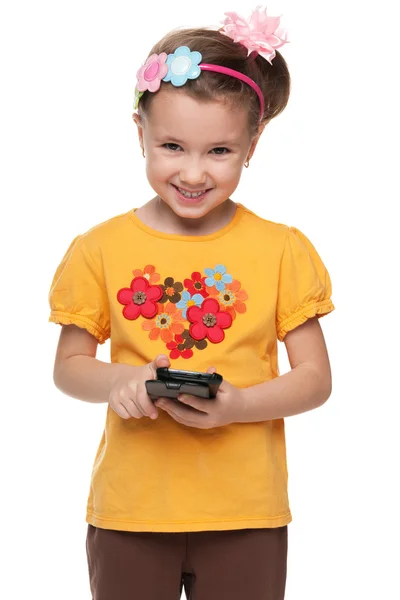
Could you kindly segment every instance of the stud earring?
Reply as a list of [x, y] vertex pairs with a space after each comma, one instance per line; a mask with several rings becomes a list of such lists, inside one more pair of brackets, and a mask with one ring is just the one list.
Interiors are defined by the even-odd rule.
[[249, 166], [249, 162], [251, 161], [247, 160], [244, 164], [244, 165], [247, 169]]
[[142, 154], [143, 158], [145, 158], [145, 154], [143, 146], [142, 148]]

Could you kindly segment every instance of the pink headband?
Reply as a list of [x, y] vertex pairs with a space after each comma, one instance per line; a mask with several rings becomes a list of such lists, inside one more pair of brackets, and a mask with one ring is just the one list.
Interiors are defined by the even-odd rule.
[[241, 80], [247, 84], [254, 89], [258, 96], [260, 104], [260, 124], [264, 114], [264, 109], [265, 103], [263, 94], [259, 86], [250, 78], [244, 74], [240, 72], [226, 67], [210, 64], [201, 63], [199, 66], [202, 70], [211, 71], [229, 75], [236, 78]]
[[[155, 92], [159, 90], [162, 81], [171, 83], [177, 87], [183, 86], [189, 79], [196, 79], [200, 74], [202, 70], [222, 73], [236, 78], [248, 84], [257, 94], [260, 104], [260, 124], [264, 114], [264, 97], [262, 91], [255, 81], [238, 71], [219, 65], [201, 63], [202, 57], [201, 53], [197, 51], [192, 51], [186, 46], [181, 46], [168, 56], [165, 52], [151, 55], [137, 72], [137, 79], [134, 108], [137, 109], [139, 101], [145, 91]], [[261, 55], [272, 64], [272, 60], [276, 54], [275, 50], [287, 42], [285, 33], [279, 26], [281, 17], [267, 17], [265, 9], [263, 14], [258, 6], [253, 12], [248, 22], [234, 12], [225, 13], [228, 17], [223, 21], [224, 25], [220, 32], [245, 46], [248, 50], [248, 54]]]

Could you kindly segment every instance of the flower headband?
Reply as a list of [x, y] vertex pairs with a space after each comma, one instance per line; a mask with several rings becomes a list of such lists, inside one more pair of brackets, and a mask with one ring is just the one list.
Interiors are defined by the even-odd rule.
[[[262, 91], [255, 81], [238, 71], [219, 65], [202, 63], [202, 56], [200, 52], [191, 50], [186, 46], [179, 46], [174, 53], [168, 55], [164, 52], [159, 54], [152, 54], [137, 72], [137, 79], [134, 109], [138, 108], [139, 101], [145, 91], [156, 92], [160, 89], [161, 81], [172, 83], [176, 88], [182, 86], [190, 79], [197, 79], [202, 71], [212, 71], [232, 76], [248, 84], [257, 94], [260, 104], [260, 124], [264, 114], [264, 97]], [[280, 17], [268, 17], [266, 13], [266, 7], [262, 13], [259, 5], [253, 12], [248, 22], [234, 12], [223, 13], [228, 17], [221, 22], [225, 25], [218, 31], [246, 47], [251, 58], [259, 54], [271, 63], [276, 54], [275, 50], [287, 43], [286, 34], [280, 27]]]

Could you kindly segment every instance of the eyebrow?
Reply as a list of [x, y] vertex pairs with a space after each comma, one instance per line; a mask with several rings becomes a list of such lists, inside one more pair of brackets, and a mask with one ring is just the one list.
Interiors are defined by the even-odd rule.
[[[216, 147], [227, 146], [234, 147], [238, 147], [242, 144], [236, 140], [226, 140], [219, 142], [211, 143], [210, 146]], [[180, 145], [185, 145], [186, 143], [184, 141], [180, 140], [172, 135], [164, 135], [157, 138], [157, 142], [171, 142], [172, 139], [174, 144], [175, 142]]]

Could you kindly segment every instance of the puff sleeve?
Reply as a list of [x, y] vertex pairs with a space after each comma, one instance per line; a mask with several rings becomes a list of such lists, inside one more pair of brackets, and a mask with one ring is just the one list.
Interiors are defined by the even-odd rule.
[[279, 278], [276, 314], [276, 326], [278, 339], [282, 341], [287, 333], [303, 323], [308, 319], [314, 317], [322, 317], [335, 309], [331, 299], [332, 288], [329, 274], [316, 250], [308, 238], [300, 231], [294, 227], [288, 227], [287, 235], [281, 260]]
[[85, 329], [95, 337], [101, 345], [110, 337], [110, 315], [108, 299], [101, 266], [101, 261], [97, 260], [97, 264], [93, 253], [89, 249], [84, 236], [80, 235], [73, 240], [57, 269], [53, 278], [48, 298], [51, 311], [49, 321], [60, 324], [74, 324]]

